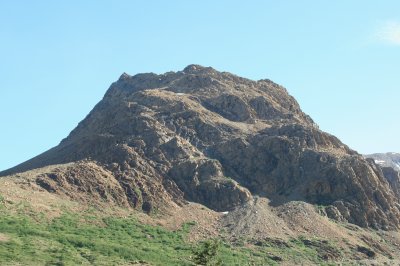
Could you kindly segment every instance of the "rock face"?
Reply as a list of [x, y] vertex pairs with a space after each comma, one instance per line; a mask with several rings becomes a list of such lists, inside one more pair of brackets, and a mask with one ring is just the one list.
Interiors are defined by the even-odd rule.
[[[285, 89], [269, 80], [252, 81], [232, 74], [196, 65], [190, 65], [182, 71], [158, 75], [151, 73], [132, 76], [123, 74], [117, 82], [113, 83], [103, 98], [82, 122], [56, 147], [24, 163], [6, 171], [2, 175], [19, 172], [48, 165], [80, 161], [87, 159], [94, 161], [112, 175], [125, 193], [128, 205], [148, 211], [164, 206], [169, 199], [176, 204], [181, 204], [186, 200], [198, 202], [218, 211], [230, 210], [251, 200], [254, 194], [269, 198], [272, 204], [279, 205], [294, 199], [327, 206], [327, 215], [334, 219], [351, 222], [364, 227], [393, 228], [400, 226], [400, 204], [396, 193], [385, 177], [380, 167], [350, 149], [335, 137], [319, 130], [310, 117], [302, 112], [298, 104]], [[69, 179], [64, 174], [55, 180]], [[53, 189], [45, 181], [43, 187]]]
[[393, 191], [394, 191], [398, 198], [400, 198], [400, 172], [396, 171], [394, 168], [390, 167], [381, 167], [384, 175], [387, 179]]

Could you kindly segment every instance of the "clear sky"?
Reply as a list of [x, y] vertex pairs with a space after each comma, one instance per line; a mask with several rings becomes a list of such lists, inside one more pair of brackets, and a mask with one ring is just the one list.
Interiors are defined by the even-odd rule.
[[109, 85], [124, 72], [131, 74], [142, 72], [163, 73], [170, 70], [177, 71], [192, 63], [209, 66], [253, 79], [268, 78], [284, 86], [299, 102], [302, 108], [319, 124], [321, 129], [337, 136], [352, 148], [362, 153], [394, 151], [400, 152], [400, 125], [398, 121], [400, 92], [400, 1], [315, 0], [311, 1], [225, 1], [221, 0], [197, 1], [177, 0], [161, 1], [103, 1], [99, 0], [71, 1], [38, 1], [4, 0], [0, 4], [0, 171], [16, 165], [58, 144], [86, 115], [103, 96]]

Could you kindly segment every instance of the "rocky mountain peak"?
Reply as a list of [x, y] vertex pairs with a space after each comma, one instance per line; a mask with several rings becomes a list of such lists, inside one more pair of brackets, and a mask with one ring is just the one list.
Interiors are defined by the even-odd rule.
[[[104, 97], [89, 114], [59, 145], [36, 157], [0, 174], [15, 173], [49, 165], [89, 160], [94, 161], [113, 177], [124, 192], [129, 205], [147, 212], [153, 209], [166, 209], [170, 206], [183, 203], [187, 200], [200, 203], [218, 211], [232, 210], [259, 196], [269, 198], [272, 204], [277, 205], [296, 200], [324, 206], [324, 214], [333, 219], [350, 222], [365, 227], [387, 228], [400, 227], [400, 204], [392, 185], [385, 177], [380, 167], [350, 149], [337, 138], [318, 129], [310, 117], [303, 112], [295, 99], [281, 86], [269, 80], [254, 81], [228, 73], [197, 65], [190, 65], [182, 71], [160, 74], [148, 73], [131, 76], [125, 73], [110, 86]], [[45, 188], [54, 187], [56, 180], [71, 180], [63, 177], [42, 176], [39, 183]], [[76, 175], [73, 180], [80, 179]]]
[[119, 80], [127, 80], [131, 78], [132, 76], [128, 74], [125, 72], [124, 73], [123, 72], [119, 78]]
[[182, 72], [184, 73], [191, 74], [209, 73], [217, 72], [211, 67], [206, 67], [196, 64], [191, 64], [184, 68]]

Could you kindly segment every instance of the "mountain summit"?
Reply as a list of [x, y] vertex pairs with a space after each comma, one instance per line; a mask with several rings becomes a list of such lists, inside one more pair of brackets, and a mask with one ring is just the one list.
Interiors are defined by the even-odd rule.
[[28, 161], [1, 173], [7, 175], [47, 166], [71, 163], [67, 170], [58, 169], [38, 175], [35, 182], [43, 188], [54, 193], [85, 192], [100, 198], [148, 212], [163, 210], [191, 201], [203, 204], [216, 211], [229, 211], [252, 201], [254, 197], [266, 197], [274, 207], [293, 200], [324, 206], [323, 214], [333, 219], [353, 223], [363, 227], [384, 228], [398, 228], [400, 224], [400, 196], [385, 177], [378, 165], [349, 148], [335, 137], [320, 130], [310, 117], [303, 113], [295, 99], [281, 86], [269, 80], [254, 81], [208, 67], [190, 65], [181, 71], [162, 74], [147, 73], [131, 76], [125, 73], [109, 88], [104, 97], [89, 114], [59, 145]]

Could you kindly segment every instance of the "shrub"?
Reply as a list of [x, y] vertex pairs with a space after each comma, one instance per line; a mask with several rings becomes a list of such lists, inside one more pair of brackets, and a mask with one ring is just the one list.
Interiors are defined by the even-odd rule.
[[222, 261], [216, 257], [218, 257], [219, 250], [221, 246], [221, 242], [217, 239], [212, 239], [214, 240], [203, 241], [205, 242], [200, 243], [198, 247], [197, 248], [193, 250], [193, 262], [197, 264], [197, 265], [212, 266], [222, 265]]

